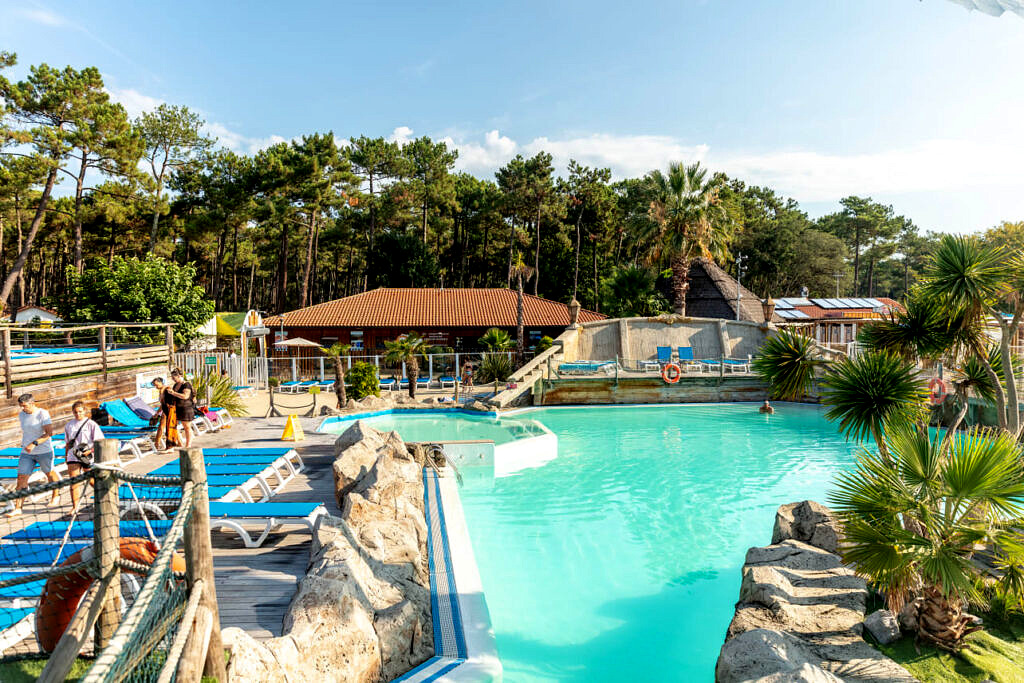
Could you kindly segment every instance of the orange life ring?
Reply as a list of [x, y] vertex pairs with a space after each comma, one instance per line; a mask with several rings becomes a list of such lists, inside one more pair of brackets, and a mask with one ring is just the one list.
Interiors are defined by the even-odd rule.
[[669, 384], [673, 384], [679, 381], [682, 373], [680, 366], [675, 363], [667, 363], [662, 369], [661, 376], [664, 381]]
[[[80, 571], [49, 578], [46, 582], [35, 615], [36, 636], [42, 650], [48, 653], [53, 651], [69, 624], [82, 598], [95, 579], [85, 571]], [[152, 564], [158, 552], [158, 547], [154, 542], [141, 538], [126, 537], [120, 540], [120, 558], [146, 565]], [[91, 559], [93, 555], [93, 546], [88, 546], [66, 558], [62, 567]], [[184, 557], [177, 553], [172, 560], [172, 570], [177, 571], [185, 571]]]
[[930, 394], [929, 398], [932, 405], [939, 405], [943, 403], [949, 394], [949, 384], [940, 378], [936, 377], [930, 381], [928, 386]]

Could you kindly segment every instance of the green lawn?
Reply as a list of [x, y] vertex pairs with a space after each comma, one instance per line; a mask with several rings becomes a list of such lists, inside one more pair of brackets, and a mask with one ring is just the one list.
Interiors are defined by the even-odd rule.
[[1024, 683], [1024, 618], [1018, 617], [1006, 622], [987, 614], [985, 618], [986, 630], [968, 636], [967, 644], [961, 652], [954, 655], [923, 644], [916, 645], [913, 638], [904, 638], [888, 646], [875, 645], [884, 653], [902, 665], [917, 678], [925, 683], [975, 683], [988, 679], [1001, 683]]
[[[27, 659], [10, 662], [0, 662], [0, 680], [4, 683], [34, 683], [42, 672], [48, 660], [42, 659]], [[94, 661], [86, 659], [77, 659], [69, 675], [66, 679], [66, 683], [73, 683], [79, 680], [87, 671]]]

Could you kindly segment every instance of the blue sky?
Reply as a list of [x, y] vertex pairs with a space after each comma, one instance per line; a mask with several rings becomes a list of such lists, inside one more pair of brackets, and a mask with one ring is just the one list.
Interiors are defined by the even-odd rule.
[[199, 110], [222, 144], [242, 152], [313, 131], [332, 130], [340, 137], [363, 134], [402, 138], [426, 133], [460, 148], [460, 167], [485, 177], [516, 152], [551, 151], [563, 168], [569, 158], [612, 168], [616, 176], [639, 175], [670, 160], [700, 160], [712, 168], [795, 197], [814, 216], [834, 209], [840, 197], [859, 193], [890, 203], [925, 229], [965, 232], [1024, 216], [1024, 17], [970, 12], [948, 0], [661, 0], [649, 3], [587, 2], [196, 2], [152, 3], [7, 0], [0, 9], [0, 46], [18, 52], [17, 75], [34, 63], [99, 67], [112, 94], [134, 114], [163, 100]]

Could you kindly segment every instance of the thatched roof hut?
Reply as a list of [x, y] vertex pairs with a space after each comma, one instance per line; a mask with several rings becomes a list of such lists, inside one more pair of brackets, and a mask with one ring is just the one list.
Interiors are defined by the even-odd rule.
[[[692, 262], [689, 273], [690, 285], [686, 300], [686, 314], [695, 317], [718, 318], [730, 320], [740, 320], [761, 323], [765, 321], [760, 297], [738, 283], [712, 260], [702, 258]], [[736, 312], [738, 287], [740, 292], [739, 308], [741, 313], [738, 318]], [[773, 316], [774, 321], [780, 320], [777, 316]]]

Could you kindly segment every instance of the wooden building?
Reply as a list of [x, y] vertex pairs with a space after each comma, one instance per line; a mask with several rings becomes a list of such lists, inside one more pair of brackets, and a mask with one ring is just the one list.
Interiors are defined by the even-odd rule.
[[[479, 339], [487, 329], [494, 327], [506, 330], [514, 337], [517, 317], [517, 294], [514, 290], [499, 288], [379, 288], [370, 291], [265, 318], [265, 324], [274, 335], [273, 342], [300, 337], [327, 347], [337, 342], [352, 345], [354, 352], [377, 353], [385, 348], [384, 342], [413, 331], [424, 337], [428, 344], [469, 351], [480, 349]], [[571, 323], [567, 304], [524, 294], [524, 323], [527, 346], [532, 346], [543, 336], [556, 337]], [[600, 314], [581, 308], [577, 322], [587, 322], [606, 318]]]
[[903, 308], [893, 299], [883, 297], [871, 298], [822, 298], [788, 297], [775, 300], [776, 308], [776, 316], [782, 317], [784, 324], [799, 326], [820, 343], [838, 348], [843, 347], [855, 341], [860, 330], [864, 325], [887, 316], [891, 310]]

